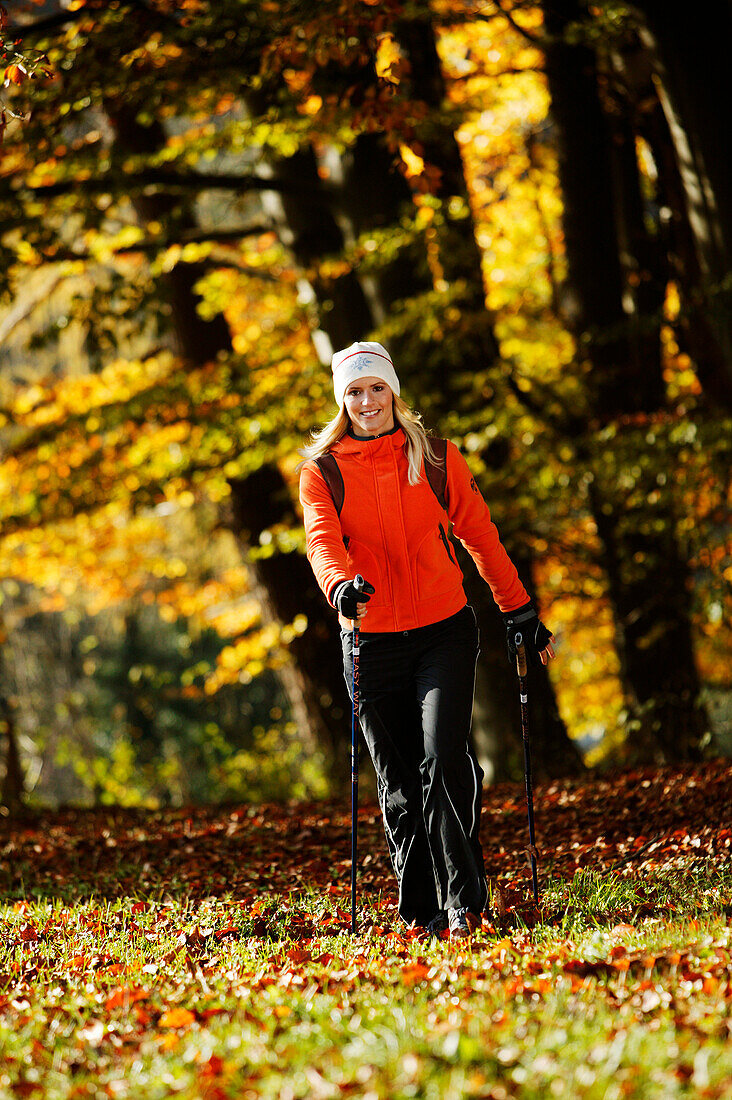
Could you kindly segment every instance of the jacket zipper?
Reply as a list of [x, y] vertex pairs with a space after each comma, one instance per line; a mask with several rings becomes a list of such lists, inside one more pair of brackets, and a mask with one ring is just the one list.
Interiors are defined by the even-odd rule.
[[452, 563], [457, 566], [457, 563], [454, 557], [449, 541], [447, 537], [442, 522], [439, 525], [440, 538], [445, 548]]

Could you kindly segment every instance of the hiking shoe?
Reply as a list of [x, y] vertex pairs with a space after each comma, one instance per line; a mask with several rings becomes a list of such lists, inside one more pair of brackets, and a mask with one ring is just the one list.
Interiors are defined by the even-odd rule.
[[427, 925], [425, 930], [430, 937], [436, 938], [440, 938], [441, 933], [448, 929], [448, 919], [447, 915], [444, 911], [438, 913]]
[[461, 908], [452, 908], [448, 910], [448, 921], [451, 940], [470, 938], [481, 926], [481, 917], [465, 907]]

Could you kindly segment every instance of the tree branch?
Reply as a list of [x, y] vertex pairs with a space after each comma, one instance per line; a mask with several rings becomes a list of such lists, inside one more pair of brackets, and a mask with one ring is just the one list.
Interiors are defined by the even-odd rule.
[[218, 189], [244, 192], [253, 191], [273, 191], [283, 194], [293, 193], [300, 194], [321, 195], [326, 184], [317, 190], [308, 187], [299, 181], [285, 181], [252, 175], [224, 174], [205, 175], [196, 173], [182, 174], [159, 168], [144, 168], [138, 172], [116, 176], [105, 176], [80, 180], [69, 179], [35, 187], [23, 183], [17, 188], [17, 192], [29, 191], [34, 197], [50, 198], [76, 191], [83, 191], [89, 193], [121, 192], [153, 187], [164, 189], [168, 191], [178, 190], [186, 192]]
[[545, 71], [541, 65], [528, 68], [523, 68], [507, 67], [490, 72], [478, 72], [468, 73], [456, 76], [450, 76], [447, 78], [450, 84], [456, 84], [465, 83], [470, 80], [486, 77], [492, 78], [513, 75], [523, 75], [533, 73], [542, 73]]
[[[208, 230], [198, 229], [180, 233], [173, 239], [146, 239], [114, 249], [113, 256], [141, 254], [152, 255], [161, 253], [172, 247], [190, 244], [223, 243], [233, 243], [248, 237], [269, 233], [277, 234], [277, 229], [270, 222], [263, 222], [251, 226], [228, 230]], [[258, 268], [252, 268], [240, 261], [234, 256], [212, 256], [209, 262], [222, 266], [232, 266], [255, 277], [268, 281], [279, 281], [278, 277]], [[55, 251], [51, 254], [41, 253], [48, 262], [53, 263], [68, 261], [77, 261], [100, 262], [99, 258], [92, 253], [67, 249]], [[206, 264], [208, 257], [197, 257], [194, 262]]]
[[88, 9], [80, 8], [75, 10], [63, 10], [39, 20], [25, 24], [16, 22], [7, 25], [4, 32], [10, 40], [22, 40], [27, 37], [41, 37], [48, 32], [90, 15]]
[[174, 239], [144, 239], [136, 243], [124, 246], [115, 250], [115, 254], [140, 253], [151, 253], [160, 252], [177, 245], [204, 243], [231, 243], [248, 237], [261, 235], [269, 232], [277, 235], [277, 229], [269, 222], [262, 222], [244, 227], [215, 230], [206, 230], [198, 227], [176, 235]]
[[21, 297], [0, 321], [0, 346], [7, 339], [16, 327], [32, 314], [36, 307], [47, 300], [50, 295], [62, 280], [62, 276], [56, 272], [52, 272], [41, 285], [37, 287], [26, 297]]
[[[546, 47], [549, 43], [549, 38], [542, 36], [533, 34], [521, 26], [516, 20], [511, 8], [504, 5], [504, 0], [493, 0], [496, 7], [510, 25], [518, 34], [537, 48], [541, 49]], [[476, 18], [480, 20], [488, 20], [494, 17], [477, 14]]]
[[[23, 39], [27, 37], [42, 37], [47, 33], [74, 22], [87, 18], [91, 15], [102, 15], [108, 5], [105, 0], [96, 8], [88, 6], [79, 7], [74, 10], [65, 9], [35, 21], [26, 23], [15, 23], [7, 25], [5, 33], [11, 39]], [[174, 18], [152, 7], [143, 0], [123, 0], [126, 7], [143, 12], [164, 25], [175, 26], [178, 30], [181, 26]]]

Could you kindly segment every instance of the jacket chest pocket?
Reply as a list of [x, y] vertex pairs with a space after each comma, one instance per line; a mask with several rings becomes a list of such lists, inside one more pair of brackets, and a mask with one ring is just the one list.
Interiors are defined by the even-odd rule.
[[457, 560], [455, 556], [453, 548], [448, 538], [443, 524], [439, 523], [439, 532], [440, 540], [444, 547], [452, 564], [458, 566]]
[[418, 595], [420, 599], [432, 597], [453, 590], [457, 582], [462, 583], [463, 575], [457, 560], [455, 550], [450, 541], [444, 523], [439, 523], [424, 536], [415, 557], [415, 570]]

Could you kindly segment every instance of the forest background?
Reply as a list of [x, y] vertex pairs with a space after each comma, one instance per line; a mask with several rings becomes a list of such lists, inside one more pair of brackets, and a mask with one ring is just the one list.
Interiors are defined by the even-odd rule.
[[[297, 498], [298, 447], [332, 412], [330, 352], [358, 338], [380, 339], [391, 350], [407, 399], [464, 451], [512, 556], [558, 638], [558, 659], [532, 682], [532, 747], [538, 776], [575, 774], [587, 767], [729, 755], [731, 715], [729, 485], [732, 392], [730, 135], [721, 111], [729, 96], [729, 4], [713, 0], [702, 19], [662, 3], [354, 0], [19, 0], [1, 7], [4, 74], [0, 120], [0, 770], [3, 812], [72, 802], [154, 806], [223, 800], [319, 796], [340, 789], [347, 774], [349, 729], [336, 623], [308, 570]], [[463, 558], [467, 588], [482, 627], [473, 734], [489, 779], [513, 778], [520, 767], [519, 729], [500, 622], [487, 590]]]

